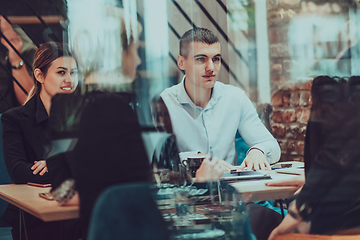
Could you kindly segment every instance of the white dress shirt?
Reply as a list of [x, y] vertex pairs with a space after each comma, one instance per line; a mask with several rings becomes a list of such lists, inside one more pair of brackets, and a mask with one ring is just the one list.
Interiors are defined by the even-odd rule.
[[161, 95], [168, 109], [172, 123], [173, 131], [176, 137], [179, 152], [194, 151], [199, 151], [206, 154], [209, 153], [210, 147], [212, 147], [213, 155], [233, 165], [236, 156], [235, 143], [235, 137], [237, 129], [250, 148], [257, 148], [263, 151], [269, 163], [273, 163], [279, 160], [280, 156], [280, 148], [278, 143], [261, 122], [253, 105], [242, 89], [233, 86], [224, 84], [220, 82], [215, 83], [210, 101], [204, 109], [195, 105], [186, 92], [184, 84], [185, 75], [182, 82], [164, 90]]

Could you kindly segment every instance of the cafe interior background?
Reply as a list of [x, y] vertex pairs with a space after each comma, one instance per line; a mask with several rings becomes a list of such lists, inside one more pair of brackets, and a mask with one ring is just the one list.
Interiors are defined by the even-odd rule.
[[[35, 0], [23, 1], [19, 0], [13, 1], [1, 1], [1, 13], [13, 23], [18, 24], [29, 36], [37, 46], [46, 41], [65, 41], [72, 47], [74, 37], [84, 38], [82, 47], [88, 54], [81, 60], [85, 61], [95, 57], [91, 51], [93, 42], [87, 40], [85, 28], [89, 31], [111, 31], [111, 21], [102, 16], [99, 6], [108, 5], [123, 7], [129, 19], [137, 19], [143, 26], [143, 31], [140, 36], [141, 44], [139, 51], [142, 62], [138, 69], [136, 82], [126, 87], [133, 92], [134, 102], [133, 106], [137, 111], [143, 131], [143, 136], [150, 160], [159, 141], [167, 135], [156, 130], [150, 107], [151, 100], [160, 94], [164, 89], [181, 81], [183, 74], [176, 65], [179, 37], [193, 26], [204, 27], [213, 31], [218, 35], [222, 48], [222, 66], [218, 81], [236, 86], [244, 90], [257, 109], [261, 119], [279, 142], [282, 152], [281, 161], [295, 160], [303, 162], [304, 140], [311, 104], [311, 83], [314, 76], [326, 75], [343, 77], [360, 74], [358, 36], [360, 32], [358, 12], [352, 9], [343, 13], [338, 3], [346, 1], [324, 1], [320, 8], [311, 1], [289, 0], [123, 0], [53, 0], [47, 1]], [[106, 35], [98, 41], [104, 46], [104, 59], [111, 64], [111, 42]], [[89, 21], [95, 22], [89, 30]]]

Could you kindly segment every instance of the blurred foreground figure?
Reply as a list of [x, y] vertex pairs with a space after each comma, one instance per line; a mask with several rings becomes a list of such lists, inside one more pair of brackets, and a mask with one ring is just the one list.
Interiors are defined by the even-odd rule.
[[[58, 175], [53, 184], [52, 192], [58, 202], [62, 205], [80, 204], [80, 220], [83, 239], [86, 239], [90, 217], [96, 200], [105, 189], [111, 186], [123, 183], [142, 182], [152, 181], [150, 166], [142, 139], [137, 116], [122, 92], [125, 85], [132, 82], [136, 75], [136, 68], [141, 62], [138, 53], [138, 38], [143, 28], [139, 23], [133, 22], [127, 27], [122, 8], [98, 6], [98, 13], [96, 17], [99, 22], [108, 21], [108, 27], [97, 32], [93, 31], [89, 33], [96, 44], [90, 47], [91, 52], [83, 48], [87, 43], [81, 42], [84, 31], [90, 26], [85, 25], [81, 32], [76, 17], [70, 25], [70, 33], [74, 40], [73, 45], [74, 54], [79, 58], [79, 64], [84, 74], [85, 87], [71, 96], [59, 95], [54, 98], [51, 114], [54, 130], [53, 138], [76, 138], [77, 141], [72, 151], [56, 155], [49, 162], [49, 169], [57, 169]], [[108, 46], [103, 44], [112, 42], [112, 55], [107, 56], [114, 60], [110, 65], [106, 65], [107, 59], [99, 54]]]
[[345, 232], [352, 229], [360, 227], [360, 221], [359, 217], [360, 211], [360, 194], [357, 190], [360, 183], [359, 173], [360, 169], [360, 147], [360, 110], [359, 106], [360, 100], [360, 76], [353, 76], [348, 80], [331, 78], [327, 76], [319, 76], [314, 79], [312, 90], [313, 103], [305, 141], [305, 185], [294, 201], [289, 205], [289, 213], [280, 225], [273, 231], [270, 240], [277, 235], [292, 232], [298, 232], [314, 234], [332, 234]]

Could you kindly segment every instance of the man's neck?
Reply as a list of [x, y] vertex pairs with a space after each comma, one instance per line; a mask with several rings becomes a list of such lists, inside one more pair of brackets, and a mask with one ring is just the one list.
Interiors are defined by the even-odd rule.
[[200, 107], [204, 109], [210, 100], [212, 92], [212, 89], [210, 88], [203, 88], [196, 86], [189, 81], [186, 80], [186, 77], [185, 79], [185, 89], [188, 95], [192, 101], [195, 105]]

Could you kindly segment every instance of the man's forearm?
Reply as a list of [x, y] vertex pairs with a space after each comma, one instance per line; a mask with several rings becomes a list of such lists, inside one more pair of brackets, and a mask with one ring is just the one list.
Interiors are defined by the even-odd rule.
[[252, 150], [253, 149], [257, 149], [262, 152], [265, 156], [267, 161], [271, 164], [276, 162], [279, 161], [281, 153], [281, 151], [279, 145], [275, 139], [271, 139], [269, 140], [268, 140], [258, 144], [256, 144], [249, 149], [248, 152]]

